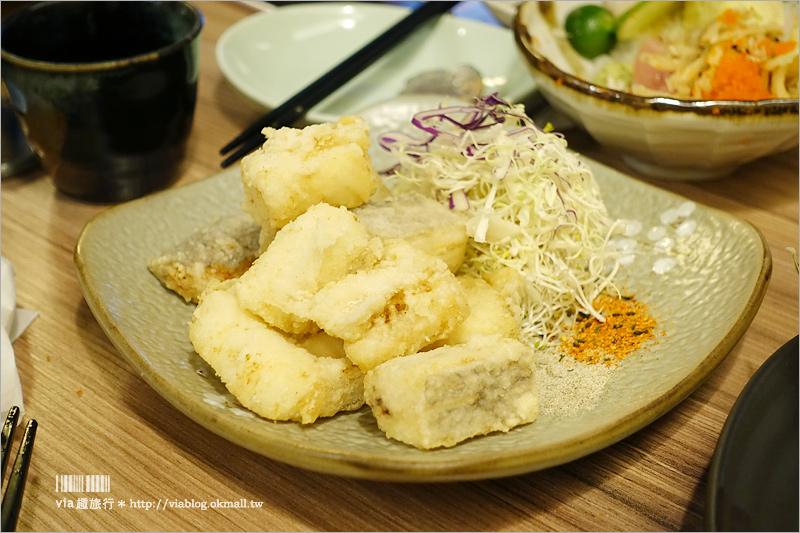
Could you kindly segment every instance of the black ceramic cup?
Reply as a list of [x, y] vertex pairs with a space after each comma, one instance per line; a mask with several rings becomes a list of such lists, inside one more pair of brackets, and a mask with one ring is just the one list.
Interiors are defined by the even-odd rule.
[[83, 201], [107, 203], [129, 200], [168, 186], [178, 176], [191, 129], [196, 101], [199, 63], [199, 35], [204, 22], [201, 12], [189, 2], [98, 1], [78, 2], [40, 2], [3, 18], [1, 47], [2, 79], [8, 91], [10, 102], [31, 144], [60, 192]]

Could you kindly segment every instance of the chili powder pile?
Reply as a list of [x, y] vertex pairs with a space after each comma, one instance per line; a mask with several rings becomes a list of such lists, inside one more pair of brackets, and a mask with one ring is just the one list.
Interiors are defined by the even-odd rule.
[[646, 341], [654, 338], [657, 321], [649, 315], [647, 306], [637, 301], [631, 296], [612, 296], [603, 294], [595, 300], [594, 307], [606, 318], [604, 323], [589, 315], [579, 311], [572, 325], [567, 327], [567, 333], [561, 336], [560, 348], [562, 356], [568, 355], [580, 362], [591, 364], [603, 364], [607, 366], [616, 366], [630, 354], [640, 348]]

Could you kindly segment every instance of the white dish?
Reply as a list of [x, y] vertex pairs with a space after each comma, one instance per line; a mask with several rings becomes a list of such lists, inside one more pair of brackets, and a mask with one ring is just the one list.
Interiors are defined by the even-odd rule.
[[[314, 3], [286, 6], [249, 16], [228, 28], [218, 40], [216, 57], [223, 75], [239, 90], [250, 98], [268, 108], [276, 107], [307, 86], [408, 14], [405, 8], [379, 4]], [[467, 63], [477, 69], [484, 79], [485, 93], [498, 92], [500, 96], [513, 102], [520, 101], [534, 90], [534, 83], [516, 49], [513, 33], [506, 29], [446, 15], [419, 28], [412, 37], [399, 44], [387, 54], [309, 111], [306, 118], [312, 122], [333, 122], [364, 107], [391, 98], [400, 92], [408, 79], [423, 72]]]

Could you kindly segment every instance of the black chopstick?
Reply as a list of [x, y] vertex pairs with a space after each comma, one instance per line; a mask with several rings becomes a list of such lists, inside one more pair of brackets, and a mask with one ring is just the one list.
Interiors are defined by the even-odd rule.
[[235, 152], [225, 159], [221, 164], [224, 169], [263, 143], [264, 138], [261, 132], [264, 127], [278, 128], [289, 125], [300, 118], [311, 108], [369, 66], [395, 45], [404, 39], [417, 27], [428, 20], [447, 11], [459, 2], [453, 1], [430, 1], [417, 8], [407, 16], [288, 100], [259, 119], [221, 149], [220, 154], [225, 154], [236, 148]]
[[0, 523], [3, 531], [15, 531], [26, 483], [36, 432], [38, 425], [36, 420], [30, 420], [25, 429], [15, 462], [10, 475], [2, 502], [2, 506], [0, 510]]
[[0, 473], [4, 478], [7, 464], [8, 464], [9, 454], [13, 437], [19, 416], [20, 410], [18, 406], [12, 406], [9, 410], [5, 421], [2, 428], [2, 470]]

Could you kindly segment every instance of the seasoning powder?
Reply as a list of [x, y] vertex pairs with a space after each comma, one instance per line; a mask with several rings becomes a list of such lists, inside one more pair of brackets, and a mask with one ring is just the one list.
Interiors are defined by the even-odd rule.
[[600, 364], [611, 367], [615, 367], [630, 354], [641, 348], [644, 342], [655, 337], [656, 320], [648, 314], [648, 307], [637, 301], [631, 296], [612, 296], [603, 294], [594, 301], [595, 307], [605, 319], [604, 323], [587, 314], [579, 312], [565, 334], [561, 336], [560, 353], [562, 357], [569, 356], [580, 362], [588, 364]]
[[551, 415], [564, 419], [568, 419], [595, 408], [614, 370], [613, 368], [602, 365], [591, 365], [578, 362], [559, 353], [558, 347], [539, 349], [536, 358], [536, 378], [539, 391], [540, 415]]

